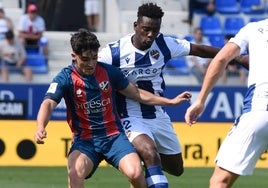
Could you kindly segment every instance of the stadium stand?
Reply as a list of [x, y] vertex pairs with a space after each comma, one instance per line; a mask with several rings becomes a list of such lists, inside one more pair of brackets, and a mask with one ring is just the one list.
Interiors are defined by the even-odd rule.
[[[102, 46], [107, 43], [116, 40], [126, 34], [133, 32], [133, 23], [136, 18], [136, 11], [139, 4], [145, 2], [142, 0], [129, 1], [121, 0], [108, 0], [110, 1], [100, 0], [106, 3], [109, 8], [105, 10], [105, 15], [103, 15], [103, 22], [106, 22], [105, 28], [105, 32], [100, 32], [96, 33]], [[37, 73], [33, 75], [33, 83], [49, 83], [58, 71], [63, 67], [71, 63], [71, 51], [69, 43], [70, 35], [73, 32], [55, 31], [46, 31], [43, 35], [49, 39], [49, 60], [47, 65], [48, 73]], [[182, 20], [187, 17], [187, 1], [183, 0], [157, 0], [157, 4], [161, 6], [165, 12], [165, 15], [163, 19], [163, 28], [160, 30], [165, 34], [173, 35], [178, 37], [187, 39], [187, 34], [190, 38], [191, 29], [188, 24], [183, 23]], [[176, 64], [177, 68], [181, 68], [181, 70], [177, 70], [177, 73], [165, 74], [166, 84], [175, 85], [197, 85], [196, 81], [192, 75], [186, 73], [187, 70], [185, 66], [181, 61], [183, 59], [179, 59], [180, 63]], [[22, 14], [22, 10], [18, 8], [18, 0], [2, 0], [6, 15], [11, 18], [16, 26], [20, 15]], [[258, 15], [249, 15], [241, 12], [238, 15], [243, 17], [246, 24], [251, 17], [266, 17], [267, 13]], [[221, 46], [222, 40], [221, 35], [215, 35], [211, 39], [210, 43]], [[192, 27], [199, 27], [201, 18], [205, 15], [201, 14], [196, 14]], [[13, 74], [9, 82], [24, 83], [20, 75]], [[217, 13], [214, 16], [219, 18], [221, 27], [222, 27], [225, 17], [231, 15], [227, 14]], [[230, 83], [235, 85], [239, 81], [233, 80]], [[223, 28], [221, 28], [221, 33], [223, 33]], [[168, 63], [173, 65], [172, 61]], [[211, 42], [213, 40], [216, 43]]]
[[231, 34], [235, 35], [245, 24], [244, 18], [239, 16], [234, 17], [232, 16], [227, 16], [226, 18], [225, 16], [224, 24], [223, 33], [226, 34]]
[[174, 58], [168, 61], [165, 68], [165, 73], [171, 75], [189, 75], [190, 73], [189, 74], [189, 69], [186, 63], [185, 57], [181, 56], [183, 57], [180, 57]]
[[[155, 1], [165, 11], [165, 14], [163, 18], [161, 31], [165, 34], [174, 34], [179, 33], [179, 32], [183, 34], [185, 33], [189, 33], [190, 29], [188, 24], [186, 23], [181, 22], [180, 18], [186, 18], [187, 16], [187, 11], [182, 11], [182, 6], [179, 0], [168, 0], [170, 1], [162, 0], [157, 0], [159, 1]], [[124, 34], [131, 33], [133, 32], [133, 23], [136, 19], [137, 9], [140, 4], [144, 3], [144, 1], [142, 0], [128, 1], [122, 0], [118, 0], [119, 14], [120, 32]]]
[[45, 74], [49, 72], [48, 67], [45, 57], [42, 53], [29, 53], [27, 52], [26, 62], [25, 63], [26, 65], [31, 67], [34, 74]]
[[241, 12], [243, 12], [245, 14], [263, 14], [265, 13], [265, 9], [260, 9], [254, 10], [253, 8], [254, 4], [255, 6], [257, 5], [261, 5], [261, 0], [240, 0], [240, 8]]
[[240, 7], [238, 2], [236, 1], [238, 0], [215, 0], [215, 7], [217, 12], [223, 14], [236, 14], [240, 13]]
[[216, 16], [202, 16], [200, 22], [200, 28], [202, 29], [205, 36], [214, 35], [218, 35], [222, 34], [222, 28], [220, 19]]
[[191, 34], [187, 34], [182, 38], [188, 41], [192, 41], [193, 39], [193, 35]]
[[211, 44], [213, 46], [221, 48], [224, 44], [224, 35], [212, 35], [208, 37], [209, 41]]
[[253, 22], [260, 21], [266, 19], [265, 17], [250, 17], [249, 20], [249, 22]]

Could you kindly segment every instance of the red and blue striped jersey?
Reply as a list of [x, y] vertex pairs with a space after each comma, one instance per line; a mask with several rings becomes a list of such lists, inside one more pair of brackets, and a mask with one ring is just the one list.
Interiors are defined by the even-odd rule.
[[125, 89], [129, 83], [128, 79], [123, 75], [119, 69], [113, 66], [98, 62], [95, 71], [94, 75], [86, 76], [79, 74], [73, 64], [61, 70], [54, 78], [44, 98], [49, 98], [59, 103], [63, 97], [67, 107], [67, 121], [72, 131], [74, 137], [82, 139], [101, 138], [117, 134], [123, 131], [115, 104], [115, 94], [116, 90]]

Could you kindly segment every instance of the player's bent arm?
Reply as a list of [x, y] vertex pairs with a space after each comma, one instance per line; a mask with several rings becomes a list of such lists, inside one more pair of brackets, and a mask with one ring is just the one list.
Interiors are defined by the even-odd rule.
[[202, 87], [200, 92], [198, 96], [198, 99], [203, 103], [204, 103], [209, 93], [212, 89], [216, 83], [218, 79], [222, 76], [223, 73], [226, 68], [227, 64], [236, 57], [240, 55], [239, 54], [240, 49], [236, 44], [232, 43], [227, 43], [216, 56], [211, 62], [207, 70]]
[[228, 43], [222, 49], [211, 62], [208, 67], [202, 86], [201, 90], [198, 96], [196, 101], [187, 109], [185, 116], [185, 120], [188, 125], [191, 125], [196, 123], [199, 116], [202, 112], [204, 108], [206, 99], [208, 95], [225, 69], [227, 64], [234, 58], [238, 56], [240, 50], [238, 46], [234, 44]]
[[127, 97], [142, 103], [149, 105], [169, 106], [180, 104], [183, 101], [190, 101], [191, 97], [191, 93], [187, 91], [184, 92], [178, 95], [172, 99], [170, 99], [163, 97], [155, 95], [147, 91], [138, 88], [131, 83], [124, 89], [119, 91], [119, 92]]
[[54, 110], [57, 105], [58, 104], [54, 101], [50, 99], [45, 99], [42, 103], [39, 110], [37, 117], [37, 124], [36, 131], [34, 137], [36, 143], [38, 144], [42, 144], [44, 143], [43, 139], [46, 138], [46, 133], [45, 129], [49, 121], [53, 110]]

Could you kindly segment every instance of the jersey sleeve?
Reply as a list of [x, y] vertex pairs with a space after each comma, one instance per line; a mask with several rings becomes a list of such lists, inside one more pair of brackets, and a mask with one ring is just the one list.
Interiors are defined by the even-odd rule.
[[46, 93], [44, 98], [46, 99], [47, 98], [51, 99], [58, 103], [60, 103], [60, 102], [64, 95], [65, 94], [68, 82], [68, 78], [64, 72], [62, 71], [56, 75], [53, 79]]
[[122, 90], [126, 88], [129, 84], [129, 80], [127, 78], [119, 69], [119, 68], [112, 66], [111, 67], [110, 72], [111, 70], [112, 78], [113, 82], [116, 89], [117, 90]]
[[112, 59], [111, 50], [109, 45], [107, 45], [99, 51], [98, 56], [98, 61], [101, 62], [108, 64], [112, 65], [110, 64], [112, 64]]
[[171, 57], [184, 56], [185, 56], [189, 55], [190, 51], [190, 43], [189, 41], [170, 37], [166, 37], [165, 39], [168, 47], [170, 49], [171, 53]]
[[250, 28], [252, 24], [247, 24], [247, 25], [240, 29], [240, 31], [235, 35], [236, 36], [232, 38], [228, 41], [234, 43], [240, 47], [240, 54], [241, 54], [247, 53], [248, 45], [248, 41], [250, 32]]

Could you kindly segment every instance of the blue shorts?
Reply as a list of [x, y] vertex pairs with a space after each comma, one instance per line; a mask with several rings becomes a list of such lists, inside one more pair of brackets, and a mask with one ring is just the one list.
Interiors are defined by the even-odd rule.
[[128, 154], [136, 152], [136, 151], [124, 133], [121, 133], [116, 135], [104, 138], [98, 139], [82, 140], [78, 138], [75, 139], [70, 149], [69, 154], [75, 150], [77, 150], [87, 155], [92, 161], [94, 165], [92, 172], [85, 178], [90, 178], [97, 168], [99, 164], [102, 160], [105, 160], [110, 164], [116, 168], [118, 168], [119, 164], [119, 162], [122, 158]]

